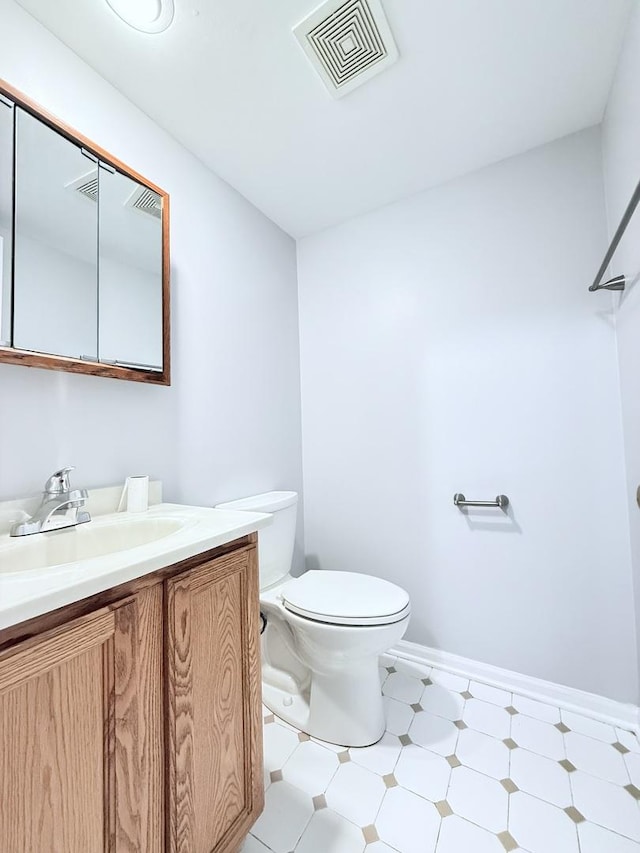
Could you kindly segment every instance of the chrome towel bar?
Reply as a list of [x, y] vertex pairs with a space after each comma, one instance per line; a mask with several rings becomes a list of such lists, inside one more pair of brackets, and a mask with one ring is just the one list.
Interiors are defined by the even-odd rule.
[[509, 506], [509, 498], [505, 495], [499, 495], [492, 501], [468, 501], [463, 493], [456, 493], [454, 496], [454, 505], [459, 508], [470, 507], [498, 507], [504, 510]]
[[603, 283], [602, 282], [605, 272], [640, 201], [640, 181], [633, 193], [599, 269], [593, 282], [589, 288], [591, 292], [602, 290], [607, 290], [624, 291], [627, 282], [626, 275], [619, 275], [614, 277]]

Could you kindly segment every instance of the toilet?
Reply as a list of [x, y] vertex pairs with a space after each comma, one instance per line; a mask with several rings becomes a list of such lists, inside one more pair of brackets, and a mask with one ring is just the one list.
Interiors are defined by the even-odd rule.
[[366, 746], [379, 741], [385, 729], [385, 718], [379, 678], [378, 657], [404, 636], [410, 617], [410, 601], [406, 591], [387, 581], [372, 576], [351, 572], [312, 570], [295, 579], [290, 573], [294, 546], [298, 495], [294, 492], [277, 491], [219, 504], [220, 509], [273, 513], [273, 523], [259, 533], [260, 606], [266, 625], [262, 635], [263, 703], [275, 714], [298, 729], [324, 741], [346, 746]]

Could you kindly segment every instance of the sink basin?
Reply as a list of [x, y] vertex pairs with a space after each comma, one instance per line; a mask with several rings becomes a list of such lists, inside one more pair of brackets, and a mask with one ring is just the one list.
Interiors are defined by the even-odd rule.
[[55, 567], [117, 553], [158, 541], [183, 529], [187, 523], [186, 519], [157, 517], [153, 518], [120, 517], [115, 519], [93, 521], [73, 527], [29, 536], [12, 538], [7, 535], [0, 537], [0, 574], [14, 573]]

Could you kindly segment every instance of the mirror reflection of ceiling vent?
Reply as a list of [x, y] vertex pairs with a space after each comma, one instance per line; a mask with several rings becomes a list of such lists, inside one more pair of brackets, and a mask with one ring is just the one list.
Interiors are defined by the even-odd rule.
[[310, 61], [332, 95], [338, 99], [382, 71], [398, 59], [398, 51], [380, 0], [329, 0], [296, 26], [293, 31]]
[[162, 219], [162, 199], [158, 194], [145, 187], [138, 187], [125, 202], [126, 207], [132, 208], [140, 212], [158, 219]]
[[95, 169], [88, 173], [65, 185], [65, 187], [79, 193], [86, 198], [94, 202], [98, 202], [98, 171]]

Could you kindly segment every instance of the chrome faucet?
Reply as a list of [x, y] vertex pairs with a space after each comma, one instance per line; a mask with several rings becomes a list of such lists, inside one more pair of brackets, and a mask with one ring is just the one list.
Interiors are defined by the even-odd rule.
[[88, 499], [87, 489], [70, 489], [69, 473], [74, 467], [67, 467], [53, 473], [45, 485], [41, 504], [31, 518], [13, 525], [10, 531], [10, 535], [15, 537], [50, 531], [77, 525], [91, 520], [89, 513], [85, 511], [79, 511], [86, 503]]

